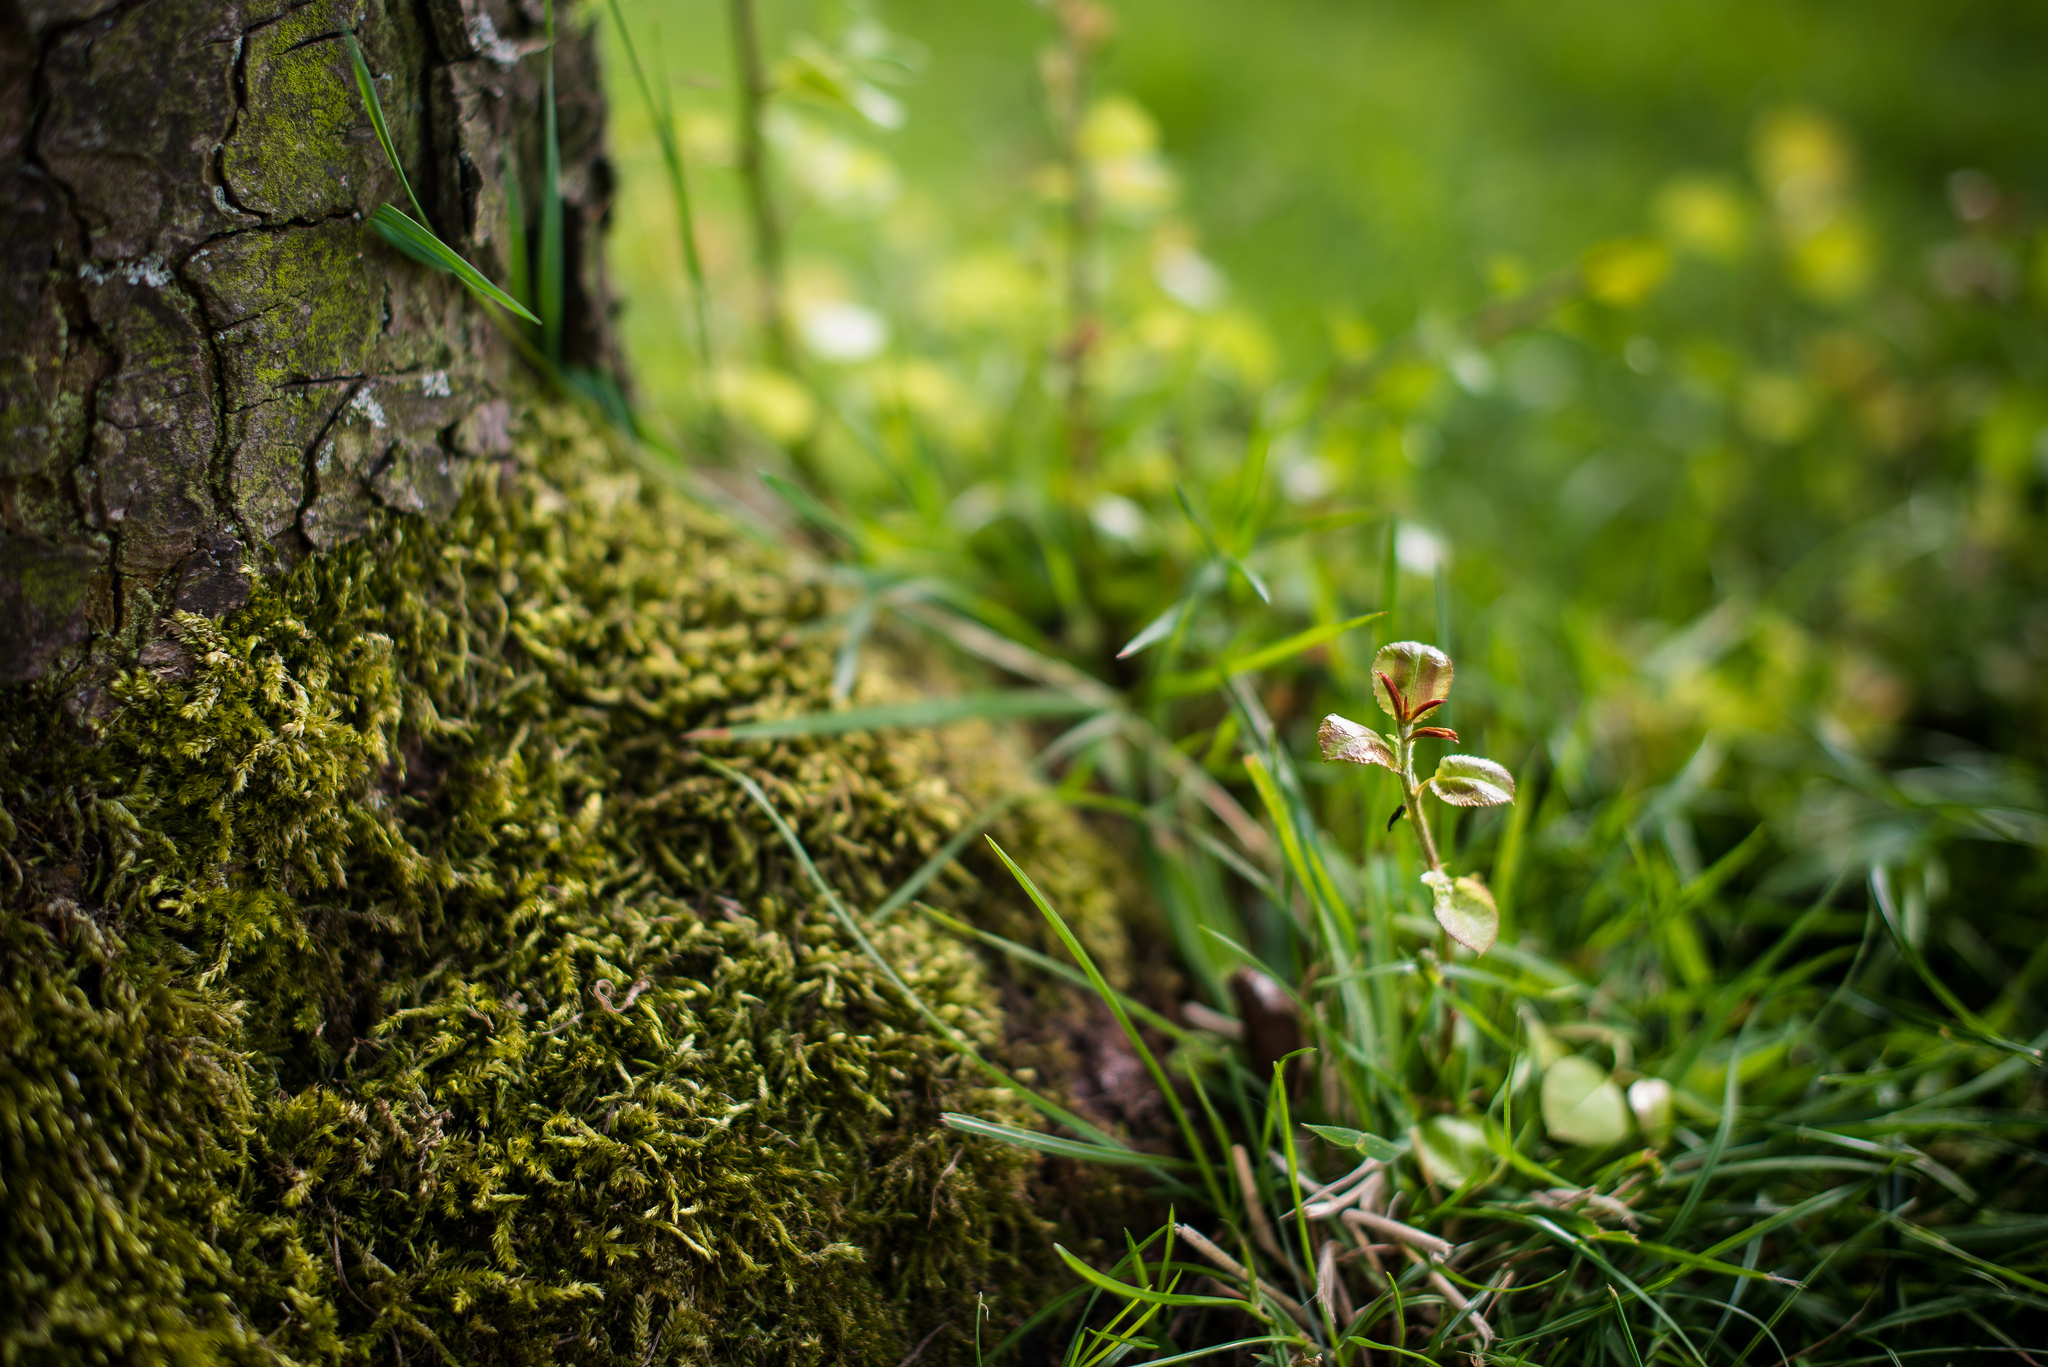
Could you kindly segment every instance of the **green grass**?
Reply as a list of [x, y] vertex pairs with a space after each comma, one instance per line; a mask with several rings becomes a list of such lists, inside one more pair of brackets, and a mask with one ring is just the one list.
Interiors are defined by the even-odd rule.
[[[2038, 50], [2039, 17], [2022, 9], [1798, 6], [1290, 7], [1274, 13], [1132, 2], [1105, 50], [1092, 9], [893, 6], [880, 13], [762, 7], [771, 96], [754, 164], [716, 7], [701, 5], [619, 6], [639, 50], [615, 65], [624, 184], [617, 257], [645, 407], [633, 421], [744, 481], [767, 466], [766, 521], [815, 542], [846, 590], [845, 680], [873, 635], [951, 650], [988, 682], [952, 701], [770, 724], [814, 731], [932, 724], [963, 714], [1048, 718], [1039, 764], [1068, 799], [1121, 825], [1196, 1009], [1114, 993], [1020, 867], [1019, 884], [1075, 958], [1039, 966], [1102, 994], [1175, 1119], [1170, 1134], [1114, 1135], [1033, 1097], [1058, 1134], [949, 1116], [984, 1141], [1140, 1167], [1175, 1204], [1163, 1227], [1082, 1283], [984, 1361], [1037, 1350], [1074, 1365], [1188, 1360], [1719, 1363], [1959, 1361], [2048, 1342], [2048, 1194], [2042, 1182], [2048, 817], [2036, 768], [2047, 751], [2048, 237], [2024, 191], [2041, 176], [2042, 116], [2020, 53]], [[1374, 651], [1404, 638], [1435, 642], [1459, 668], [1441, 723], [1513, 773], [1509, 805], [1419, 804], [1408, 777], [1316, 758], [1323, 716], [1376, 717]], [[1442, 935], [1422, 876], [1490, 888], [1499, 940], [1475, 956]], [[943, 920], [996, 955], [1035, 952]], [[651, 86], [641, 52], [688, 84]], [[1046, 117], [1080, 89], [1078, 121]], [[857, 941], [861, 918], [823, 889]]]

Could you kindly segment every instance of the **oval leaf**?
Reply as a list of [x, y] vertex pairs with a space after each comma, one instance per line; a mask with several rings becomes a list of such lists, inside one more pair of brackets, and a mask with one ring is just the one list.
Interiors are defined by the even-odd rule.
[[[1393, 643], [1381, 648], [1373, 661], [1375, 698], [1384, 711], [1402, 721], [1418, 715], [1417, 708], [1446, 699], [1453, 683], [1454, 669], [1451, 661], [1442, 651], [1423, 643], [1409, 641]], [[1399, 694], [1399, 700], [1388, 698], [1386, 687], [1378, 681], [1381, 674], [1390, 680]]]
[[1496, 942], [1499, 926], [1498, 910], [1490, 892], [1481, 880], [1470, 875], [1453, 880], [1442, 872], [1431, 871], [1422, 874], [1422, 881], [1433, 891], [1435, 917], [1453, 939], [1476, 954], [1484, 954]]
[[1430, 783], [1431, 788], [1442, 801], [1459, 807], [1481, 807], [1512, 803], [1516, 790], [1515, 781], [1507, 769], [1495, 762], [1477, 756], [1451, 755], [1442, 759]]
[[1545, 1126], [1551, 1137], [1563, 1143], [1592, 1146], [1607, 1146], [1626, 1139], [1630, 1131], [1630, 1108], [1621, 1091], [1602, 1068], [1582, 1056], [1571, 1055], [1563, 1058], [1546, 1071], [1541, 1088], [1541, 1107]]
[[1491, 1170], [1495, 1161], [1482, 1128], [1472, 1120], [1450, 1115], [1436, 1115], [1424, 1121], [1410, 1132], [1414, 1150], [1427, 1180], [1448, 1187], [1456, 1188]]
[[1343, 761], [1378, 766], [1399, 772], [1399, 767], [1392, 749], [1383, 737], [1370, 729], [1331, 713], [1324, 719], [1318, 732], [1323, 758], [1327, 761]]

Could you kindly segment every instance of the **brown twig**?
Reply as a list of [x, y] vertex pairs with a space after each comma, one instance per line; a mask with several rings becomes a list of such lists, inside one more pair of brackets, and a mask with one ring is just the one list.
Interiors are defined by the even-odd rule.
[[1232, 1164], [1244, 1199], [1254, 1241], [1268, 1255], [1284, 1264], [1286, 1257], [1267, 1218], [1259, 1195], [1249, 1154], [1242, 1144], [1233, 1144], [1231, 1150]]
[[1271, 1301], [1292, 1317], [1305, 1329], [1313, 1329], [1311, 1318], [1301, 1304], [1253, 1276], [1244, 1266], [1191, 1226], [1183, 1224], [1177, 1227], [1178, 1236], [1214, 1265], [1237, 1278], [1263, 1298]]

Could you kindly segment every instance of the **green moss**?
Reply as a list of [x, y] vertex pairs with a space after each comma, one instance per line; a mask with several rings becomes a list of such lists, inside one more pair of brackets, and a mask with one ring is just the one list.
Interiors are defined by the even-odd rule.
[[[825, 915], [762, 819], [677, 736], [688, 728], [823, 708], [834, 660], [824, 595], [704, 515], [639, 480], [582, 427], [537, 413], [519, 462], [477, 483], [444, 525], [390, 516], [363, 543], [305, 562], [226, 621], [179, 618], [180, 657], [120, 676], [75, 725], [52, 685], [13, 690], [0, 727], [0, 1046], [0, 1361], [286, 1361], [894, 1363], [940, 1325], [970, 1329], [977, 1292], [1019, 1311], [1043, 1236], [1021, 1156], [938, 1127], [939, 1111], [1013, 1112], [964, 1071]], [[858, 903], [879, 900], [1013, 773], [950, 774], [932, 737], [861, 736], [720, 749], [771, 792], [834, 884]], [[986, 1043], [1006, 1033], [988, 966], [917, 918], [898, 918], [879, 939], [925, 1000]], [[1105, 859], [1051, 803], [1033, 804], [1005, 830], [1107, 952], [1118, 948]], [[967, 868], [939, 880], [927, 899], [990, 925], [1014, 915], [1015, 895]], [[941, 1332], [924, 1360], [959, 1359], [968, 1339]]]

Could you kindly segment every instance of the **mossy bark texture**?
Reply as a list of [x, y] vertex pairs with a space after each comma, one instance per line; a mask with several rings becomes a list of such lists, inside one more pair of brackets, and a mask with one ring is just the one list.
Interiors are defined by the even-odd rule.
[[[452, 283], [384, 249], [363, 219], [397, 191], [355, 98], [341, 33], [360, 34], [414, 180], [445, 238], [506, 279], [511, 203], [537, 204], [538, 2], [197, 0], [0, 0], [0, 1140], [0, 1363], [890, 1363], [970, 1360], [976, 1297], [1021, 1309], [1022, 1250], [1044, 1246], [1024, 1157], [943, 1129], [941, 1111], [1018, 1115], [947, 1047], [822, 905], [763, 816], [681, 736], [693, 728], [828, 709], [836, 644], [823, 590], [623, 461], [604, 436], [549, 404], [522, 403], [506, 345]], [[846, 898], [872, 907], [1004, 785], [1002, 747], [899, 734], [711, 747], [760, 781]], [[593, 243], [606, 200], [591, 49], [570, 33], [560, 48], [572, 270], [567, 347], [586, 363], [606, 346]], [[874, 932], [896, 972], [966, 1035], [996, 1048], [1032, 999], [917, 915]], [[1108, 862], [1056, 804], [1026, 799], [997, 828], [1112, 966], [1120, 954]], [[966, 919], [1029, 935], [1014, 894], [970, 858], [924, 894]], [[1063, 1067], [1057, 1042], [1031, 1053], [1047, 1074]]]
[[[826, 707], [836, 653], [822, 594], [609, 457], [597, 437], [541, 410], [502, 469], [475, 481], [446, 522], [380, 511], [363, 541], [306, 559], [222, 621], [180, 612], [153, 666], [120, 671], [77, 723], [51, 683], [14, 688], [0, 741], [0, 1042], [0, 1357], [9, 1362], [296, 1361], [894, 1363], [941, 1325], [970, 1329], [978, 1292], [1016, 1309], [1021, 1249], [1043, 1246], [1022, 1155], [945, 1131], [941, 1111], [1018, 1114], [933, 1033], [819, 903], [765, 819], [679, 735], [687, 729]], [[915, 869], [978, 803], [929, 736], [855, 737], [718, 747], [769, 791], [836, 888], [869, 906]], [[983, 963], [918, 917], [880, 928], [880, 949], [924, 1000], [986, 1046], [1000, 1046], [1004, 1019]], [[1115, 964], [1106, 862], [1052, 803], [1037, 803], [1000, 827]], [[965, 867], [933, 886], [927, 900], [988, 924], [1017, 899]], [[958, 1360], [969, 1341], [956, 1332], [930, 1348], [932, 1361]]]
[[[539, 204], [541, 4], [498, 0], [0, 0], [0, 679], [34, 679], [90, 641], [144, 645], [173, 607], [219, 616], [245, 596], [243, 565], [266, 573], [361, 536], [376, 505], [447, 515], [466, 461], [505, 453], [510, 349], [457, 284], [398, 256], [367, 229], [369, 212], [402, 196], [356, 93], [343, 32], [359, 35], [410, 178], [441, 235], [499, 281], [511, 276], [514, 204]], [[566, 346], [571, 360], [595, 360], [606, 346], [596, 240], [609, 191], [592, 45], [566, 25], [558, 50], [569, 249]]]

